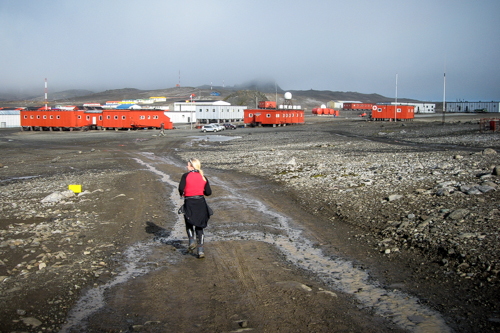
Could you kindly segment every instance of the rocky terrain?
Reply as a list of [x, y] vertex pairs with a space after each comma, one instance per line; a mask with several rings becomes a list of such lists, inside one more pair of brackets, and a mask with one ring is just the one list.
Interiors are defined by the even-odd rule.
[[496, 295], [486, 302], [498, 312], [500, 265], [500, 176], [500, 157], [497, 152], [500, 148], [500, 134], [492, 132], [480, 132], [477, 119], [451, 120], [444, 125], [437, 119], [433, 122], [394, 123], [390, 122], [373, 123], [342, 121], [319, 125], [312, 132], [299, 127], [291, 131], [258, 131], [204, 150], [203, 159], [210, 167], [241, 171], [261, 176], [280, 183], [291, 192], [297, 193], [297, 201], [316, 214], [323, 216], [334, 224], [341, 221], [357, 228], [353, 238], [370, 243], [384, 256], [398, 257], [401, 251], [417, 253], [433, 263], [430, 279], [469, 279], [476, 288], [483, 288]]

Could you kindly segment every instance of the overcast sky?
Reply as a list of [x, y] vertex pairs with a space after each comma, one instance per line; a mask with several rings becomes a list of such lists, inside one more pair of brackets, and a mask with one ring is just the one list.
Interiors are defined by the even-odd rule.
[[500, 101], [500, 0], [357, 0], [345, 1], [311, 0], [306, 1], [240, 0], [225, 1], [108, 0], [0, 0], [0, 39], [2, 50], [0, 57], [0, 91], [27, 92], [37, 88], [43, 96], [44, 78], [48, 79], [49, 92], [71, 89], [87, 89], [95, 91], [124, 88], [157, 89], [174, 87], [180, 80], [180, 86], [198, 86], [211, 83], [215, 86], [231, 86], [259, 78], [272, 80], [285, 90], [322, 90], [376, 93], [389, 97], [396, 96], [396, 75], [398, 97], [432, 101], [443, 101], [443, 76], [446, 71], [446, 100]]

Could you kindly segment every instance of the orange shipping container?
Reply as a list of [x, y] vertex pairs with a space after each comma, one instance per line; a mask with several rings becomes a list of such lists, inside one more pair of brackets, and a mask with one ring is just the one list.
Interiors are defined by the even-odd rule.
[[389, 119], [387, 120], [394, 119], [398, 120], [409, 119], [414, 119], [414, 106], [404, 105], [398, 105], [396, 110], [396, 105], [372, 105], [372, 119]]
[[259, 101], [259, 108], [262, 109], [276, 109], [276, 102], [272, 101]]

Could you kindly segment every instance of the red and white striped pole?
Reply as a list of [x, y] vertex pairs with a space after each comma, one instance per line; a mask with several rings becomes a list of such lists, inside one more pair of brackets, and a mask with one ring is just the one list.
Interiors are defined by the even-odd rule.
[[47, 80], [45, 77], [45, 109], [47, 112]]

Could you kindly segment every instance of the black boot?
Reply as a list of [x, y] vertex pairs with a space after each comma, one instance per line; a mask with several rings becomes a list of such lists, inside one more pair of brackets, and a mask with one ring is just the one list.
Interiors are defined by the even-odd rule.
[[203, 244], [198, 244], [197, 250], [198, 258], [205, 258], [204, 249]]

